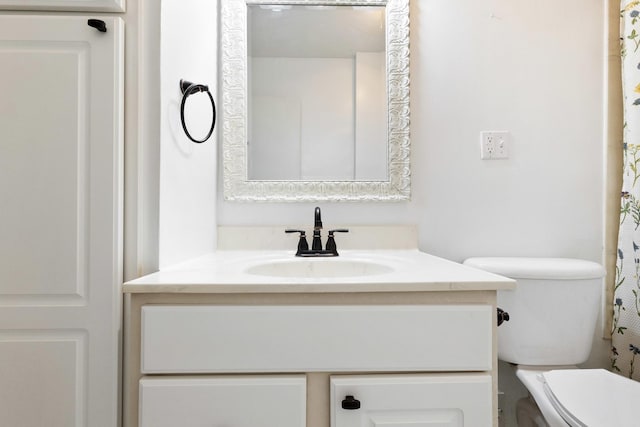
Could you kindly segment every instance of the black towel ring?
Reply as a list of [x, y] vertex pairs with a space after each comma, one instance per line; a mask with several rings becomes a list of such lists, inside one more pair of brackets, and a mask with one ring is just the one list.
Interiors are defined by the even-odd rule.
[[[207, 85], [196, 84], [180, 79], [180, 89], [183, 95], [180, 111], [182, 127], [185, 133], [190, 140], [196, 143], [202, 143], [208, 140], [214, 131], [216, 120], [216, 108], [214, 100]], [[185, 121], [184, 112], [185, 104], [188, 97], [196, 92], [206, 92], [211, 102], [212, 108], [212, 122], [211, 127], [207, 135], [201, 140], [197, 140], [193, 138], [187, 129]]]

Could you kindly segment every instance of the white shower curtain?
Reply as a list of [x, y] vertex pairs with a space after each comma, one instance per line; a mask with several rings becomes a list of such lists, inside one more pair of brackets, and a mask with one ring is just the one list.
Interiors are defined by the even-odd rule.
[[635, 380], [640, 380], [640, 1], [621, 0], [621, 39], [623, 96], [624, 104], [623, 184], [621, 198], [620, 230], [618, 240], [618, 255], [616, 273], [612, 335], [612, 370]]

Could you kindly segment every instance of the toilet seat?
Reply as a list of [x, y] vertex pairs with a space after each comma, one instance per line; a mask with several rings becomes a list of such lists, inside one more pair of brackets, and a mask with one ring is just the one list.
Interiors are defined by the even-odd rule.
[[640, 413], [638, 406], [640, 399], [640, 383], [602, 369], [564, 369], [549, 371], [542, 373], [544, 393], [563, 419], [572, 427], [633, 427], [639, 425]]
[[517, 376], [530, 393], [550, 427], [613, 427], [638, 427], [640, 423], [640, 408], [637, 404], [640, 400], [640, 383], [602, 369], [578, 369], [574, 367], [524, 366], [520, 364], [515, 372]]
[[518, 365], [516, 371], [516, 375], [527, 389], [533, 398], [549, 427], [565, 427], [569, 426], [555, 409], [546, 395], [544, 391], [544, 379], [542, 374], [554, 368], [549, 366], [534, 366]]

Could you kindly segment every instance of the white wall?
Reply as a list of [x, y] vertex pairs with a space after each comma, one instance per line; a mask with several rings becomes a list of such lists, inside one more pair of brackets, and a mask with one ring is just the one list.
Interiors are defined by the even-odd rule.
[[[412, 22], [417, 31], [412, 39], [412, 89], [414, 158], [413, 177], [417, 185], [415, 202], [421, 214], [421, 242], [424, 249], [457, 260], [476, 254], [575, 256], [600, 261], [602, 253], [602, 193], [604, 26], [603, 2], [599, 1], [502, 1], [414, 2]], [[480, 161], [478, 149], [479, 130], [510, 130], [513, 137], [511, 157], [508, 161]]]
[[[432, 0], [411, 0], [412, 202], [395, 204], [321, 203], [324, 224], [418, 224], [420, 249], [459, 262], [471, 256], [514, 255], [578, 257], [601, 262], [603, 247], [603, 136], [604, 2], [593, 0], [541, 0], [534, 2], [519, 0], [463, 0], [455, 2]], [[218, 224], [223, 225], [268, 225], [311, 224], [314, 204], [247, 204], [223, 202], [219, 177]], [[479, 149], [479, 133], [484, 130], [508, 130], [512, 136], [510, 159], [502, 161], [481, 161]], [[591, 365], [606, 366], [607, 342], [596, 339]]]
[[[216, 200], [215, 193], [217, 144], [215, 134], [204, 144], [195, 144], [188, 139], [182, 129], [180, 118], [180, 107], [182, 95], [179, 89], [180, 79], [210, 86], [215, 100], [217, 93], [217, 51], [213, 41], [217, 39], [217, 2], [209, 0], [162, 0], [161, 55], [161, 106], [160, 167], [159, 268], [215, 250], [216, 235]], [[211, 121], [211, 108], [209, 99], [203, 92], [188, 97], [184, 114], [193, 138], [200, 139], [208, 133]]]

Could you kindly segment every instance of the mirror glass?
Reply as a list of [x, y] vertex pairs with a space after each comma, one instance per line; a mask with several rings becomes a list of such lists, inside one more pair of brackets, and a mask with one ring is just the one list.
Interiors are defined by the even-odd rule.
[[248, 26], [248, 180], [350, 181], [355, 180], [387, 181], [388, 176], [387, 109], [385, 37], [385, 10], [384, 6], [270, 5], [250, 5], [247, 12]]
[[409, 0], [221, 0], [222, 130], [223, 183], [225, 199], [243, 201], [393, 201], [410, 199], [409, 90]]

